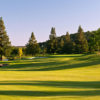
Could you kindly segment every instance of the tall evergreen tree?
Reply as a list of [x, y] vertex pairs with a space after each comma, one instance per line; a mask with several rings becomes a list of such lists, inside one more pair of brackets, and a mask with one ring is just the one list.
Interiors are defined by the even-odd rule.
[[79, 53], [87, 53], [88, 51], [88, 43], [84, 34], [84, 32], [82, 28], [81, 27], [80, 25], [79, 27], [76, 39], [76, 52]]
[[70, 35], [68, 31], [65, 36], [64, 51], [65, 53], [69, 54], [74, 52], [74, 44], [76, 43], [72, 42], [72, 41], [70, 37]]
[[26, 54], [29, 54], [33, 56], [34, 55], [38, 54], [40, 50], [39, 46], [36, 39], [35, 38], [33, 31], [31, 35], [31, 36], [26, 46]]
[[10, 43], [9, 38], [6, 32], [4, 22], [1, 16], [0, 18], [0, 54], [1, 58], [4, 54], [4, 56], [9, 56], [11, 51], [11, 41]]
[[51, 28], [51, 33], [49, 37], [50, 40], [56, 39], [56, 32], [54, 27]]
[[52, 27], [51, 29], [51, 33], [49, 37], [50, 39], [48, 42], [47, 50], [48, 49], [47, 51], [50, 53], [56, 53], [57, 51], [57, 40], [55, 28]]
[[57, 52], [58, 53], [62, 53], [60, 54], [64, 53], [63, 49], [64, 45], [64, 39], [62, 38], [58, 41]]

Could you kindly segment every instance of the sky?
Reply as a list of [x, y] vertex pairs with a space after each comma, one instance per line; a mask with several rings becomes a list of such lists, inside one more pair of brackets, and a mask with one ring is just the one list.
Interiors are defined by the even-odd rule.
[[100, 28], [100, 0], [0, 0], [0, 16], [2, 16], [6, 27], [6, 30], [12, 44], [12, 45], [19, 46], [23, 46], [27, 43], [33, 31], [38, 42], [42, 42], [48, 40], [49, 38], [51, 27], [55, 27], [57, 36], [65, 35], [67, 31], [71, 34], [74, 33], [76, 33], [78, 29], [78, 26], [81, 25], [85, 32], [86, 31], [91, 31]]

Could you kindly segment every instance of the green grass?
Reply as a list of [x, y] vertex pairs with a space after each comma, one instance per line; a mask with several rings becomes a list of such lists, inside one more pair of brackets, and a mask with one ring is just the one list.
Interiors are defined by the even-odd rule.
[[100, 56], [93, 54], [95, 55], [82, 55], [74, 54], [72, 55], [55, 55], [49, 56], [46, 58], [38, 58], [30, 60], [28, 59], [18, 60], [6, 62], [0, 62], [1, 63], [9, 63], [9, 66], [1, 67], [0, 70], [0, 100], [100, 100]]

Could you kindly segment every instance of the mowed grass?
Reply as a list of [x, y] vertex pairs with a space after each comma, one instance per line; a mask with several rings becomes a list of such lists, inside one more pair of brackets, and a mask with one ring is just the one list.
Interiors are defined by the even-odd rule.
[[0, 62], [1, 63], [9, 63], [9, 66], [1, 67], [0, 70], [0, 100], [100, 100], [100, 56], [96, 55], [97, 54], [91, 55], [82, 55], [74, 54], [72, 55], [61, 55], [49, 56], [46, 58], [42, 58], [28, 59], [18, 60], [6, 62]]

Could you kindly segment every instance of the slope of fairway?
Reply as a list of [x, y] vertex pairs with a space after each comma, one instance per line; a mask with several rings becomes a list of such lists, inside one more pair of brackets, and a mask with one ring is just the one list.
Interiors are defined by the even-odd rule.
[[0, 100], [100, 100], [100, 56], [93, 54], [95, 55], [82, 55], [75, 54], [71, 55], [61, 55], [49, 56], [45, 58], [40, 58], [28, 59], [18, 60], [6, 62], [0, 62], [1, 63], [9, 63], [9, 66], [1, 67], [0, 70]]

